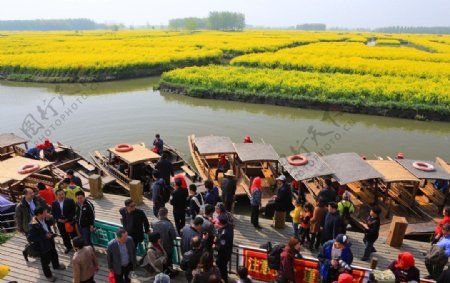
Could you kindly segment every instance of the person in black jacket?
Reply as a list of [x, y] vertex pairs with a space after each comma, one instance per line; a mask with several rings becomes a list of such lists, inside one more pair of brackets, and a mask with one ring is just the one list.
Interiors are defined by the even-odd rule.
[[[75, 236], [73, 226], [73, 221], [75, 214], [76, 207], [75, 206], [75, 202], [71, 199], [65, 197], [65, 193], [63, 189], [58, 189], [56, 192], [57, 199], [52, 203], [52, 213], [60, 234], [63, 240], [65, 248], [65, 254], [68, 254], [72, 249], [71, 238]], [[66, 226], [71, 226], [73, 231], [67, 231]]]
[[216, 246], [218, 253], [216, 263], [220, 271], [222, 279], [226, 283], [228, 282], [228, 271], [227, 269], [228, 263], [231, 259], [233, 245], [233, 241], [234, 235], [233, 226], [228, 224], [228, 218], [226, 214], [222, 214], [218, 217], [220, 225], [218, 230], [218, 234], [216, 242]]
[[92, 203], [85, 198], [85, 193], [82, 191], [78, 191], [76, 194], [77, 202], [75, 215], [75, 219], [77, 224], [78, 234], [82, 236], [86, 244], [92, 246], [90, 238], [91, 233], [94, 231], [95, 213], [94, 207]]
[[221, 182], [222, 197], [222, 201], [223, 201], [227, 210], [227, 211], [232, 212], [232, 208], [234, 200], [234, 198], [236, 190], [236, 185], [235, 176], [232, 169], [231, 169], [224, 173], [224, 177]]
[[143, 242], [144, 238], [144, 233], [150, 233], [150, 225], [148, 220], [144, 212], [140, 209], [136, 208], [136, 205], [132, 199], [128, 199], [124, 201], [125, 207], [121, 208], [119, 212], [121, 216], [121, 221], [123, 228], [127, 231], [129, 236], [132, 237], [136, 247]]
[[322, 244], [326, 243], [327, 241], [335, 239], [335, 237], [339, 234], [340, 234], [341, 225], [341, 220], [339, 212], [337, 211], [338, 205], [334, 202], [330, 202], [328, 206], [328, 212], [325, 217], [322, 228]]
[[190, 250], [185, 253], [184, 252], [183, 258], [180, 264], [180, 267], [185, 271], [185, 275], [188, 283], [192, 281], [193, 277], [192, 272], [197, 266], [199, 262], [201, 256], [203, 252], [202, 245], [202, 239], [198, 236], [194, 236], [191, 241], [191, 250]]
[[441, 273], [441, 274], [436, 282], [437, 283], [446, 283], [450, 282], [450, 266], [448, 269]]
[[366, 221], [366, 224], [363, 224], [364, 232], [364, 236], [363, 241], [365, 245], [365, 249], [363, 257], [360, 259], [363, 261], [368, 261], [372, 252], [376, 252], [374, 245], [375, 241], [378, 239], [380, 227], [380, 217], [381, 209], [378, 207], [372, 207], [369, 215]]
[[167, 153], [163, 153], [161, 156], [160, 160], [156, 163], [155, 167], [158, 171], [160, 175], [159, 177], [163, 178], [166, 186], [170, 186], [170, 179], [171, 175], [173, 178], [174, 174], [173, 167], [171, 161], [170, 163], [169, 157]]
[[319, 197], [323, 198], [326, 202], [327, 204], [331, 202], [335, 202], [337, 198], [337, 194], [335, 190], [333, 188], [331, 179], [326, 179], [325, 182], [325, 188], [324, 188], [319, 192], [318, 197]]
[[173, 213], [175, 224], [178, 234], [180, 234], [181, 229], [185, 226], [186, 214], [187, 201], [188, 197], [188, 193], [187, 188], [183, 188], [181, 179], [177, 178], [175, 181], [175, 189], [172, 193], [171, 200], [170, 198], [170, 203], [173, 207]]
[[190, 184], [189, 187], [189, 196], [190, 194], [189, 201], [189, 211], [191, 218], [191, 219], [195, 219], [196, 215], [200, 214], [200, 208], [205, 205], [205, 203], [203, 197], [200, 193], [197, 193], [197, 186], [194, 184]]
[[293, 207], [292, 202], [292, 194], [291, 190], [286, 181], [286, 175], [280, 175], [277, 179], [278, 192], [274, 199], [274, 205], [275, 215], [274, 219], [275, 223], [275, 228], [280, 228], [284, 227], [286, 215], [286, 211], [289, 211]]
[[39, 250], [40, 254], [41, 265], [44, 273], [48, 281], [53, 282], [57, 280], [53, 276], [49, 266], [51, 261], [53, 269], [60, 270], [64, 270], [66, 267], [62, 264], [60, 264], [57, 252], [55, 247], [55, 243], [54, 238], [57, 235], [52, 233], [50, 228], [53, 223], [53, 221], [49, 215], [46, 207], [38, 207], [35, 211], [35, 215], [29, 225], [30, 227], [28, 237], [28, 241], [35, 244], [35, 247]]

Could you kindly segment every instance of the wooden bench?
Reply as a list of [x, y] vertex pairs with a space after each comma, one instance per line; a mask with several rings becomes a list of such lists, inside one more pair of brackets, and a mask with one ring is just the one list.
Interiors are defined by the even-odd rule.
[[181, 168], [191, 179], [196, 177], [197, 174], [190, 169], [187, 165], [183, 165], [182, 167], [181, 165]]

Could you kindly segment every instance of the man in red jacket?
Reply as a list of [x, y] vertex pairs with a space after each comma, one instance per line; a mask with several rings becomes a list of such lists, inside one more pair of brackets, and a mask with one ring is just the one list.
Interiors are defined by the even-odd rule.
[[435, 234], [435, 236], [433, 240], [433, 244], [438, 242], [442, 235], [443, 235], [442, 228], [445, 224], [450, 223], [450, 206], [446, 206], [443, 210], [443, 218], [438, 224], [436, 227]]

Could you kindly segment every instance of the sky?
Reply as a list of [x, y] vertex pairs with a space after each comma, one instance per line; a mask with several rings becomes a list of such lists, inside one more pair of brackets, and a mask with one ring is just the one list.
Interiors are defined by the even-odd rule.
[[228, 11], [245, 13], [247, 24], [259, 26], [286, 27], [304, 23], [325, 23], [328, 27], [371, 28], [390, 26], [450, 26], [450, 0], [275, 0], [161, 0], [157, 1], [151, 0], [1, 0], [0, 20], [39, 19], [88, 18], [101, 23], [123, 23], [127, 25], [166, 25], [169, 19], [192, 16], [199, 17], [206, 17], [210, 11]]

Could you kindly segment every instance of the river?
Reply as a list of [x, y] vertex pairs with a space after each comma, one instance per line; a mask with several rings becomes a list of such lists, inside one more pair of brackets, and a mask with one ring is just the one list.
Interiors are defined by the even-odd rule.
[[365, 115], [241, 103], [237, 102], [198, 99], [170, 93], [162, 93], [152, 89], [157, 85], [159, 77], [87, 84], [48, 84], [5, 82], [0, 82], [1, 119], [0, 132], [13, 132], [30, 139], [32, 144], [40, 141], [44, 136], [69, 144], [86, 156], [89, 151], [106, 149], [119, 143], [129, 143], [144, 142], [150, 145], [155, 133], [159, 133], [166, 142], [177, 148], [190, 159], [186, 136], [193, 133], [200, 136], [212, 134], [230, 136], [235, 142], [241, 142], [245, 135], [250, 135], [255, 142], [262, 139], [267, 143], [271, 143], [280, 155], [289, 155], [302, 151], [316, 151], [326, 154], [353, 151], [371, 158], [375, 156], [393, 156], [400, 151], [408, 158], [432, 160], [438, 155], [450, 161], [450, 123], [420, 121]]

